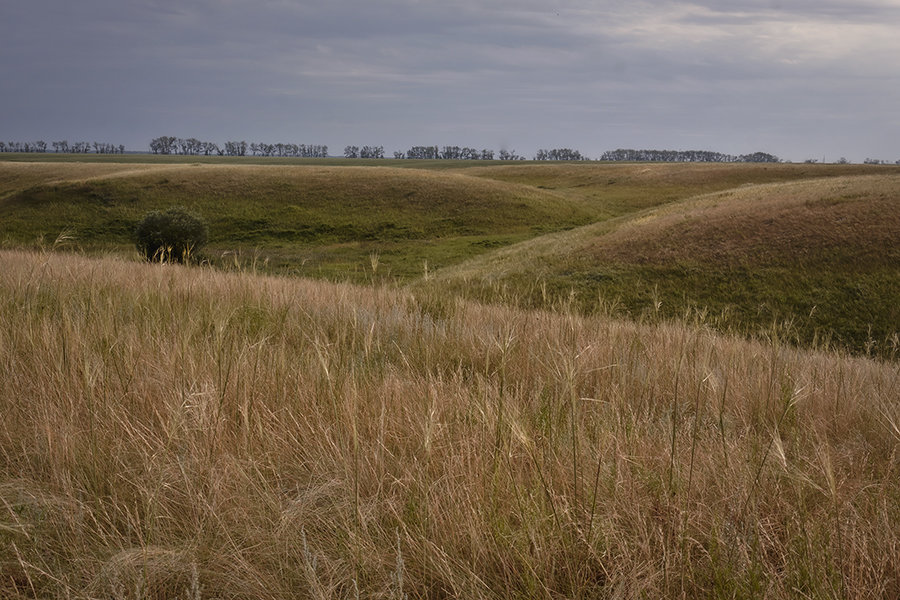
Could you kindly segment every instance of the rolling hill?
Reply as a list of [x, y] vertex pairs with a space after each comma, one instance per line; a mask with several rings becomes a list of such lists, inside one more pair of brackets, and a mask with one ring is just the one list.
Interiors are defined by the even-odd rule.
[[745, 186], [700, 196], [646, 211], [525, 242], [444, 271], [436, 276], [445, 284], [485, 298], [518, 294], [523, 302], [537, 306], [552, 298], [572, 297], [583, 311], [593, 310], [601, 299], [633, 317], [649, 316], [680, 317], [697, 310], [717, 326], [746, 333], [771, 333], [773, 324], [788, 328], [780, 333], [802, 343], [830, 341], [857, 351], [895, 352], [900, 312], [900, 178], [895, 174], [851, 176]]
[[614, 319], [455, 301], [436, 315], [435, 299], [386, 286], [365, 286], [46, 252], [0, 250], [0, 574], [0, 596], [12, 598], [219, 598], [237, 600], [313, 598], [469, 598], [502, 599], [628, 597], [632, 591], [645, 598], [896, 598], [900, 589], [900, 487], [897, 476], [900, 412], [896, 363], [731, 338], [687, 323], [638, 324]]
[[0, 162], [0, 239], [7, 245], [33, 244], [39, 237], [50, 243], [64, 231], [80, 248], [130, 251], [133, 227], [147, 211], [181, 204], [205, 217], [210, 227], [209, 255], [258, 252], [277, 271], [344, 278], [363, 278], [373, 252], [379, 256], [383, 274], [402, 279], [421, 275], [425, 260], [434, 265], [448, 264], [497, 246], [593, 221], [597, 216], [585, 205], [529, 186], [450, 173], [391, 168], [233, 165], [91, 165], [81, 173], [69, 163], [50, 166]]
[[[704, 598], [897, 597], [900, 590], [898, 448], [900, 441], [897, 346], [900, 288], [900, 174], [896, 168], [809, 165], [441, 165], [431, 168], [228, 164], [0, 163], [0, 497], [0, 596], [14, 598], [422, 598], [700, 597]], [[212, 266], [160, 265], [136, 260], [129, 230], [146, 210], [184, 204], [210, 221]], [[243, 251], [262, 258], [260, 269], [291, 277], [216, 268]], [[371, 285], [316, 280], [311, 276], [365, 281]]]
[[475, 298], [546, 307], [561, 303], [586, 313], [605, 310], [635, 318], [699, 318], [720, 329], [745, 334], [781, 335], [801, 344], [826, 343], [889, 357], [895, 353], [898, 316], [898, 169], [876, 165], [532, 163], [489, 164], [478, 161], [286, 161], [194, 160], [190, 157], [147, 157], [145, 163], [131, 156], [123, 162], [95, 159], [84, 162], [0, 161], [0, 247], [62, 246], [70, 249], [133, 256], [132, 231], [146, 211], [182, 204], [205, 217], [211, 227], [206, 259], [222, 267], [361, 282], [385, 282], [428, 287]]

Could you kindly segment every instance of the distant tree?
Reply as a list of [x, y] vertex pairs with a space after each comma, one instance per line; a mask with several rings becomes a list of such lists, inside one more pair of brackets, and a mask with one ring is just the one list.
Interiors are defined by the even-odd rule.
[[437, 146], [414, 146], [407, 151], [406, 156], [409, 159], [428, 159], [432, 160], [441, 158], [440, 153]]
[[384, 158], [384, 150], [383, 146], [365, 146], [359, 150], [359, 157], [369, 159], [380, 159]]
[[[246, 155], [247, 143], [243, 141], [227, 141], [225, 144], [224, 154], [231, 156], [242, 156]], [[251, 144], [253, 155], [256, 155], [256, 144]]]
[[452, 160], [460, 158], [460, 148], [457, 146], [444, 146], [440, 154], [440, 158], [446, 160]]
[[162, 154], [166, 155], [171, 154], [175, 148], [177, 138], [171, 136], [161, 136], [150, 141], [150, 149], [153, 154]]
[[849, 162], [848, 159], [844, 157], [840, 157], [837, 161], [837, 164], [841, 164], [841, 165], [850, 163]]
[[775, 163], [780, 162], [780, 159], [774, 155], [762, 152], [757, 152], [747, 155], [741, 155], [739, 158], [739, 162], [766, 163]]
[[499, 153], [499, 159], [505, 161], [524, 160], [524, 158], [516, 154], [515, 150], [510, 151], [504, 150], [506, 149], [501, 149]]
[[770, 162], [781, 162], [777, 156], [761, 152], [745, 155], [737, 156], [708, 151], [690, 150], [686, 151], [618, 149], [617, 150], [604, 152], [599, 159], [603, 161], [639, 162]]
[[353, 158], [351, 159], [359, 158], [359, 147], [347, 145], [344, 149], [344, 157], [347, 158]]
[[538, 150], [535, 160], [542, 161], [579, 161], [584, 159], [579, 151], [565, 148], [547, 150], [545, 149]]

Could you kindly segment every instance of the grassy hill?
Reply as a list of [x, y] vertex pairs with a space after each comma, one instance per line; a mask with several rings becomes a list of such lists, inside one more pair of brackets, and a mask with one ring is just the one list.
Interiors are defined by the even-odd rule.
[[[465, 164], [448, 161], [321, 162], [160, 159], [75, 162], [60, 156], [60, 162], [0, 161], [0, 532], [0, 597], [18, 598], [485, 598], [894, 598], [900, 595], [900, 486], [897, 475], [900, 422], [896, 337], [900, 289], [900, 171], [891, 167], [844, 165]], [[184, 204], [210, 222], [212, 266], [186, 267], [138, 262], [131, 241], [131, 229], [146, 211]], [[305, 276], [281, 277], [218, 268], [235, 259], [259, 261], [254, 271]]]
[[549, 231], [569, 228], [596, 220], [590, 208], [535, 188], [452, 173], [393, 168], [231, 165], [125, 165], [91, 164], [81, 173], [71, 165], [0, 164], [0, 237], [7, 245], [28, 244], [42, 236], [50, 243], [63, 231], [82, 248], [130, 251], [133, 227], [147, 211], [181, 204], [202, 215], [210, 225], [209, 255], [258, 252], [272, 270], [341, 278], [371, 278], [371, 254], [378, 253], [382, 275], [402, 279], [422, 275], [426, 261], [434, 267], [449, 264], [499, 245], [505, 245]]
[[443, 293], [543, 307], [565, 304], [586, 313], [603, 310], [636, 318], [700, 318], [723, 331], [769, 335], [775, 332], [801, 344], [832, 344], [893, 357], [898, 321], [898, 168], [873, 165], [525, 163], [390, 160], [376, 161], [170, 157], [52, 157], [0, 161], [0, 245], [11, 247], [51, 246], [61, 235], [66, 248], [134, 256], [131, 238], [134, 226], [147, 211], [181, 204], [203, 215], [211, 226], [207, 258], [217, 266], [251, 265], [258, 271], [364, 282], [380, 281], [440, 288]]
[[742, 186], [526, 242], [441, 273], [440, 282], [487, 299], [503, 293], [535, 306], [570, 297], [582, 311], [613, 307], [632, 316], [681, 317], [699, 310], [717, 327], [751, 333], [772, 332], [773, 323], [787, 328], [780, 333], [803, 344], [831, 342], [856, 350], [892, 355], [896, 350], [900, 308], [900, 175], [893, 173]]
[[523, 163], [494, 166], [471, 166], [464, 172], [469, 175], [527, 185], [587, 204], [600, 212], [604, 218], [616, 217], [663, 204], [680, 201], [697, 195], [755, 184], [797, 181], [839, 176], [883, 173], [886, 168], [864, 165], [756, 164], [744, 164], [602, 163]]
[[896, 598], [900, 592], [900, 487], [897, 476], [900, 412], [896, 364], [727, 337], [684, 323], [639, 324], [602, 317], [479, 305], [382, 286], [361, 286], [53, 253], [0, 250], [0, 596], [12, 598], [215, 598], [276, 600], [292, 598], [675, 598]]

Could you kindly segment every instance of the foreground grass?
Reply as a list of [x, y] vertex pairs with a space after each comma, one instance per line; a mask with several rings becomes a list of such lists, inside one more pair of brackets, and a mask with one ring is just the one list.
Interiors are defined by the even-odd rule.
[[399, 291], [49, 254], [2, 251], [0, 260], [0, 596], [79, 598], [380, 598], [735, 597], [895, 598], [900, 592], [900, 454], [900, 370], [893, 364], [721, 337], [702, 327], [663, 324], [643, 326], [597, 317], [481, 306], [453, 301], [445, 295]]

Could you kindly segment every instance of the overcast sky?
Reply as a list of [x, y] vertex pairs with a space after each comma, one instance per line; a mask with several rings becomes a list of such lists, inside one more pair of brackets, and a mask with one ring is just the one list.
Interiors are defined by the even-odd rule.
[[900, 0], [615, 0], [1, 0], [0, 11], [0, 141], [103, 141], [145, 151], [151, 139], [165, 134], [223, 143], [228, 140], [323, 144], [339, 155], [345, 145], [383, 145], [388, 154], [415, 145], [455, 145], [514, 150], [530, 158], [538, 148], [571, 147], [592, 158], [614, 148], [701, 149], [738, 154], [764, 150], [787, 159], [900, 159]]

